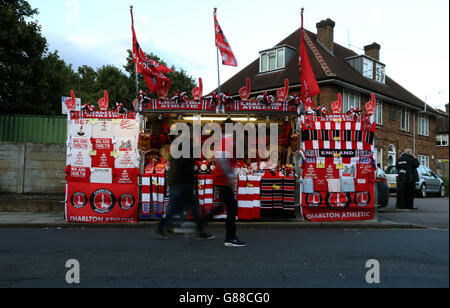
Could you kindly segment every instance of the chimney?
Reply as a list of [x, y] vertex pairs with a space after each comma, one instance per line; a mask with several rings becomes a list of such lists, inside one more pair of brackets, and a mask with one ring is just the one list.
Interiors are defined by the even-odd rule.
[[380, 50], [381, 46], [375, 42], [372, 43], [372, 44], [365, 46], [364, 47], [365, 55], [375, 59], [378, 61], [380, 60]]
[[329, 51], [333, 54], [334, 54], [334, 30], [335, 22], [328, 18], [328, 19], [320, 21], [320, 22], [316, 24], [317, 32], [317, 40]]
[[446, 110], [446, 113], [449, 113], [449, 104], [448, 102], [445, 106]]

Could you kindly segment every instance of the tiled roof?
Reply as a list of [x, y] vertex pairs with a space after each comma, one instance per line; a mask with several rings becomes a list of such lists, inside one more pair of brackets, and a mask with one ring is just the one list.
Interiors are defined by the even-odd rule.
[[[329, 82], [339, 82], [352, 85], [365, 90], [391, 99], [418, 109], [423, 108], [425, 103], [386, 75], [385, 79], [385, 85], [364, 77], [347, 62], [346, 58], [358, 55], [355, 52], [338, 44], [334, 43], [334, 52], [333, 54], [317, 42], [317, 35], [305, 29], [305, 42], [307, 46], [307, 52], [319, 86], [324, 83]], [[298, 91], [300, 82], [300, 76], [298, 62], [298, 48], [300, 44], [300, 28], [273, 47], [275, 47], [287, 44], [297, 49], [297, 51], [288, 62], [285, 68], [271, 72], [259, 73], [259, 57], [254, 61], [231, 78], [221, 85], [221, 90], [232, 95], [237, 95], [240, 88], [245, 85], [245, 78], [249, 77], [251, 81], [251, 92], [256, 94], [258, 92], [275, 90], [284, 86], [284, 78], [288, 78], [291, 87], [291, 91]], [[428, 106], [427, 111], [435, 113], [433, 108]], [[414, 76], [410, 78], [419, 78]]]

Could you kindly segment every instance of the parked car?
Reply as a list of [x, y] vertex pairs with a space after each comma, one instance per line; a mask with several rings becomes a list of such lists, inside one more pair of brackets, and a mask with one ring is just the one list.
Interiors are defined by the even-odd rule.
[[376, 179], [375, 185], [377, 202], [375, 203], [381, 207], [385, 207], [388, 205], [390, 192], [389, 186], [386, 175], [382, 169], [381, 168], [377, 168], [376, 173]]
[[390, 191], [396, 191], [397, 185], [397, 178], [398, 172], [396, 168], [396, 166], [389, 166], [384, 170], [387, 180], [387, 181]]
[[[420, 165], [417, 169], [419, 177], [419, 181], [416, 184], [416, 192], [420, 196], [424, 198], [431, 194], [437, 194], [442, 197], [445, 197], [445, 188], [443, 180], [427, 167]], [[396, 191], [397, 185], [396, 181], [398, 176], [397, 170], [395, 166], [390, 166], [386, 168], [385, 172], [389, 186], [390, 191]]]
[[438, 176], [430, 169], [424, 166], [420, 166], [417, 168], [419, 176], [419, 182], [416, 183], [416, 192], [418, 192], [421, 197], [425, 198], [430, 193], [437, 193], [441, 197], [445, 197], [445, 188], [443, 180]]

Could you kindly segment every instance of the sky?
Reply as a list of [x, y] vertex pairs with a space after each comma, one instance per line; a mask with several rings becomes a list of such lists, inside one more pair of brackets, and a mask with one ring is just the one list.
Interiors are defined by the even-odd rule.
[[42, 33], [46, 37], [51, 51], [57, 50], [61, 58], [76, 68], [85, 64], [96, 68], [110, 64], [121, 68], [126, 63], [127, 49], [131, 49], [131, 30], [130, 5], [134, 5], [135, 31], [142, 49], [148, 53], [153, 52], [171, 66], [183, 69], [196, 80], [202, 77], [205, 95], [218, 86], [217, 56], [214, 41], [213, 8], [217, 7], [218, 21], [238, 61], [238, 67], [219, 65], [221, 84], [259, 57], [259, 51], [271, 48], [300, 27], [300, 9], [304, 7], [304, 28], [316, 33], [316, 22], [329, 18], [335, 22], [334, 35], [335, 42], [360, 54], [364, 54], [363, 47], [375, 42], [381, 45], [380, 59], [386, 66], [386, 74], [412, 93], [433, 107], [443, 109], [445, 104], [449, 102], [449, 0], [343, 0], [339, 1], [329, 0], [169, 0], [162, 1], [126, 0], [28, 0], [32, 7], [38, 9], [39, 13], [36, 18], [42, 27]]

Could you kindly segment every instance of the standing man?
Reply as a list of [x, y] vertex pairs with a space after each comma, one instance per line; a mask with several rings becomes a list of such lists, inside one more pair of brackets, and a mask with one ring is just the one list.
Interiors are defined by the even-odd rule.
[[415, 183], [419, 180], [418, 175], [417, 169], [420, 164], [414, 155], [411, 149], [405, 149], [401, 156], [397, 162], [396, 167], [398, 171], [397, 182], [397, 208], [404, 209], [414, 209], [413, 203], [414, 201], [415, 187]]
[[[222, 148], [221, 150], [215, 150], [215, 162], [216, 160], [215, 168], [212, 173], [213, 177], [214, 188], [219, 190], [219, 194], [222, 202], [225, 203], [227, 215], [225, 227], [226, 227], [226, 234], [224, 244], [227, 247], [243, 247], [247, 246], [247, 243], [239, 239], [236, 234], [236, 219], [238, 207], [234, 192], [235, 180], [235, 176], [232, 164], [233, 152], [226, 151], [234, 148], [233, 134], [225, 134], [222, 138], [221, 142]], [[206, 215], [205, 220], [210, 220], [216, 215], [221, 213], [223, 210], [223, 206], [219, 207], [215, 207]]]
[[[203, 231], [203, 225], [201, 219], [199, 204], [194, 195], [194, 188], [195, 180], [193, 151], [192, 150], [193, 145], [192, 138], [192, 130], [190, 126], [189, 136], [186, 132], [180, 136], [182, 142], [180, 143], [181, 147], [184, 145], [189, 145], [189, 150], [186, 154], [178, 158], [174, 158], [171, 152], [170, 156], [168, 178], [168, 184], [170, 188], [169, 203], [167, 207], [167, 211], [165, 216], [157, 225], [152, 232], [152, 236], [163, 239], [168, 238], [165, 232], [170, 225], [175, 215], [179, 213], [182, 215], [184, 210], [190, 210], [197, 227], [196, 239], [205, 240], [211, 240], [216, 238], [213, 234], [209, 234]], [[184, 150], [179, 148], [180, 152]]]

